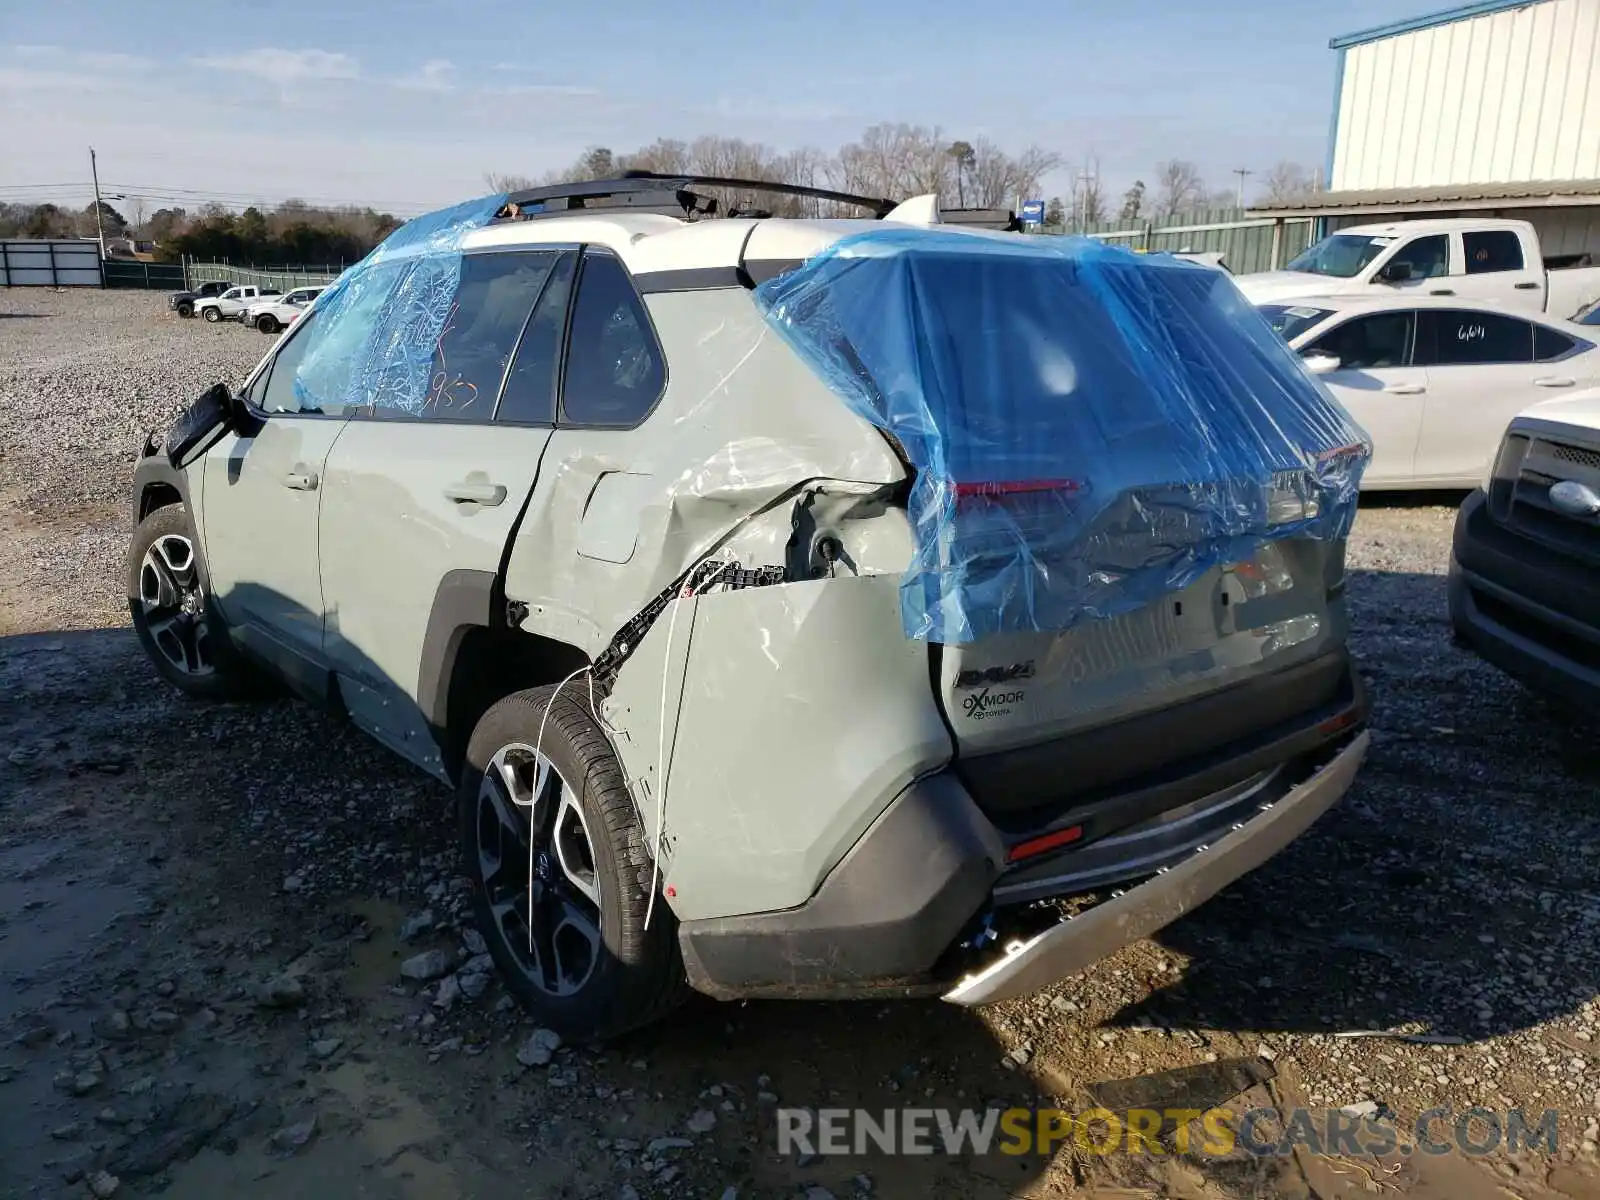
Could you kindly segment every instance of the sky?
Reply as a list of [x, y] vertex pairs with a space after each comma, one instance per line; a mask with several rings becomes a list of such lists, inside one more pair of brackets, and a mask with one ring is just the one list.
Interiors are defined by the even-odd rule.
[[[351, 202], [409, 215], [485, 192], [486, 171], [535, 175], [565, 165], [592, 144], [623, 152], [663, 136], [734, 135], [786, 150], [807, 144], [831, 151], [880, 120], [939, 126], [950, 139], [986, 136], [1013, 150], [1034, 142], [1077, 164], [1093, 155], [1111, 196], [1170, 157], [1196, 161], [1214, 189], [1235, 185], [1234, 168], [1253, 169], [1257, 181], [1283, 159], [1315, 167], [1325, 161], [1335, 72], [1329, 37], [1442, 8], [1440, 0], [1347, 0], [1336, 6], [1244, 0], [1156, 0], [1004, 4], [949, 0], [809, 0], [741, 5], [703, 0], [605, 0], [605, 4], [475, 3], [446, 6], [406, 0], [274, 0], [270, 5], [129, 0], [106, 3], [0, 1], [0, 199], [88, 203], [88, 147], [96, 148], [102, 190], [144, 197], [148, 210], [186, 200]], [[1047, 178], [1045, 195], [1069, 192], [1072, 171]]]

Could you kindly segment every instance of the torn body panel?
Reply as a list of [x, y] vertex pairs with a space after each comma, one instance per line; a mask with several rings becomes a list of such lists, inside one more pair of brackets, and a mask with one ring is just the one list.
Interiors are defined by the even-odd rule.
[[[646, 422], [632, 430], [559, 428], [550, 439], [533, 492], [507, 561], [506, 599], [528, 605], [522, 628], [576, 646], [592, 658], [600, 654], [624, 625], [689, 569], [739, 537], [738, 557], [745, 567], [776, 565], [785, 559], [757, 557], [786, 550], [793, 533], [792, 506], [808, 492], [878, 494], [905, 481], [905, 470], [884, 438], [865, 421], [847, 410], [766, 324], [744, 289], [649, 295], [648, 308], [672, 368], [664, 395]], [[753, 522], [771, 512], [774, 523], [757, 529]], [[908, 557], [882, 568], [903, 573]]]
[[[900, 632], [896, 573], [803, 582], [693, 597], [659, 619], [623, 671], [603, 709], [652, 839], [660, 796], [660, 713], [669, 714], [665, 740], [665, 829], [670, 858], [663, 871], [674, 911], [684, 920], [764, 912], [799, 906], [906, 785], [948, 763], [953, 747], [928, 681], [927, 648]], [[660, 692], [663, 677], [669, 681], [665, 706]]]

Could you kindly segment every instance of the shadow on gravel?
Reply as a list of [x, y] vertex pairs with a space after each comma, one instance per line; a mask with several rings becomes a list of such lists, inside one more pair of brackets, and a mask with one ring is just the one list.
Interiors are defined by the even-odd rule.
[[1373, 747], [1354, 788], [1340, 805], [1283, 853], [1156, 939], [1191, 960], [1181, 981], [1120, 1012], [1118, 1024], [1315, 1033], [1393, 1028], [1399, 1025], [1474, 1041], [1568, 1016], [1596, 995], [1600, 966], [1600, 739], [1451, 641], [1443, 575], [1351, 571], [1352, 648], [1373, 698]]
[[44, 319], [48, 314], [30, 313], [10, 313], [0, 312], [0, 320], [9, 320]]

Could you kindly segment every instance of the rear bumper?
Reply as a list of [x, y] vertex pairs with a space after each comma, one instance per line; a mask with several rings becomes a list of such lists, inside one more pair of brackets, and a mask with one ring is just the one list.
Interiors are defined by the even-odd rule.
[[1600, 571], [1492, 522], [1482, 491], [1464, 501], [1456, 522], [1448, 584], [1450, 617], [1456, 634], [1478, 655], [1528, 687], [1588, 710], [1600, 703]]
[[980, 972], [965, 978], [943, 998], [962, 1005], [993, 1003], [1029, 994], [1090, 966], [1125, 945], [1153, 933], [1202, 904], [1233, 881], [1264, 863], [1310, 826], [1347, 791], [1368, 748], [1370, 734], [1363, 732], [1314, 775], [1212, 845], [1199, 848], [1184, 862], [1078, 916], [1009, 949], [1005, 957]]
[[[682, 922], [678, 935], [690, 981], [697, 990], [720, 999], [940, 995], [965, 1005], [1022, 994], [1067, 975], [1172, 921], [1278, 851], [1344, 794], [1366, 749], [1366, 699], [1351, 673], [1351, 690], [1332, 721], [1320, 711], [1303, 730], [1263, 745], [1237, 746], [1229, 773], [1212, 761], [1189, 775], [1188, 802], [1172, 801], [1176, 780], [1161, 784], [1169, 809], [1084, 845], [1046, 856], [1029, 870], [1007, 866], [1008, 837], [985, 815], [954, 771], [939, 772], [910, 786], [867, 831], [806, 904], [784, 911]], [[1034, 938], [996, 963], [990, 927], [998, 909], [1006, 922], [1019, 912], [1036, 927], [1040, 909], [1022, 907], [1029, 900], [1080, 894], [1134, 878], [1145, 882]]]

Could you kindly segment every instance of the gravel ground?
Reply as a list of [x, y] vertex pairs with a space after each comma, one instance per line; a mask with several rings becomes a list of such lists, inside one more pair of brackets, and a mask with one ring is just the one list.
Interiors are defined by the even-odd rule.
[[[1412, 500], [1365, 506], [1350, 551], [1354, 646], [1375, 699], [1373, 754], [1348, 799], [1286, 852], [1177, 925], [1033, 999], [974, 1014], [931, 1003], [691, 1005], [665, 1025], [605, 1049], [553, 1045], [503, 997], [469, 928], [442, 791], [343, 724], [292, 700], [212, 707], [185, 702], [156, 679], [129, 632], [120, 587], [128, 469], [143, 434], [217, 378], [240, 380], [270, 343], [252, 330], [177, 320], [157, 295], [0, 291], [0, 898], [0, 1197], [166, 1194], [177, 1197], [730, 1197], [1275, 1196], [1600, 1197], [1594, 1142], [1600, 1134], [1600, 753], [1595, 739], [1450, 643], [1442, 587], [1453, 505]], [[772, 1107], [1085, 1103], [1096, 1083], [1237, 1057], [1263, 1062], [1276, 1077], [1235, 1102], [1381, 1103], [1405, 1123], [1434, 1105], [1561, 1110], [1556, 1155], [1351, 1160], [1310, 1155], [1260, 1163], [1184, 1157], [1100, 1158], [1070, 1147], [1053, 1160], [777, 1156]], [[1369, 1030], [1434, 1035], [1435, 1043], [1340, 1035]]]

